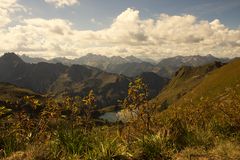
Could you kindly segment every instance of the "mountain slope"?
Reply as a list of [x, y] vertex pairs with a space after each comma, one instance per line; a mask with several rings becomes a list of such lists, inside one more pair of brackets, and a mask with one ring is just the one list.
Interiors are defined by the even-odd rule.
[[[233, 60], [229, 63], [218, 69], [210, 73], [205, 77], [204, 78], [201, 83], [197, 85], [194, 89], [183, 97], [183, 98], [190, 99], [198, 101], [199, 99], [203, 97], [206, 98], [213, 98], [224, 92], [227, 88], [235, 88], [240, 85], [240, 59], [236, 59], [234, 60]], [[181, 100], [177, 103], [179, 103], [183, 102], [183, 100]]]
[[5, 100], [9, 101], [14, 102], [25, 96], [36, 96], [39, 95], [30, 90], [23, 88], [18, 87], [14, 85], [8, 83], [4, 83], [0, 82], [0, 101], [7, 101]]
[[61, 73], [65, 71], [67, 67], [61, 64], [51, 64], [43, 62], [36, 64], [29, 64], [22, 61], [18, 56], [13, 53], [10, 53], [6, 54], [0, 58], [0, 82], [6, 82], [14, 84], [21, 87], [27, 88], [39, 93], [43, 93], [47, 91], [47, 89], [57, 78]]
[[[198, 84], [191, 89], [184, 95], [178, 99], [173, 102], [170, 106], [164, 108], [162, 107], [162, 111], [157, 114], [158, 119], [163, 119], [167, 122], [172, 121], [182, 125], [185, 129], [191, 131], [187, 133], [196, 132], [193, 134], [199, 135], [204, 138], [210, 136], [209, 132], [213, 132], [210, 134], [219, 141], [218, 137], [238, 137], [240, 129], [240, 117], [239, 119], [240, 110], [240, 59], [235, 59], [227, 64], [210, 72], [205, 76], [202, 79]], [[203, 132], [198, 133], [201, 129]], [[194, 140], [191, 137], [190, 141]], [[207, 144], [209, 141], [207, 138]], [[178, 125], [175, 127], [178, 128]]]
[[222, 63], [216, 63], [213, 65], [205, 65], [201, 67], [198, 67], [194, 69], [189, 67], [184, 67], [179, 70], [174, 77], [170, 82], [162, 91], [152, 102], [158, 104], [162, 109], [166, 109], [169, 105], [172, 106], [183, 106], [190, 102], [195, 104], [199, 103], [201, 98], [207, 98], [211, 101], [226, 91], [227, 88], [233, 88], [237, 89], [239, 95], [240, 93], [239, 87], [240, 83], [240, 59], [235, 59], [226, 64], [222, 66]]
[[184, 66], [200, 66], [202, 65], [211, 63], [215, 61], [225, 61], [228, 59], [223, 59], [217, 58], [211, 55], [203, 56], [197, 55], [193, 55], [195, 56], [179, 56], [168, 58], [162, 60], [157, 64], [160, 66], [179, 66], [177, 67]]
[[180, 68], [175, 74], [169, 83], [160, 93], [153, 101], [155, 103], [163, 109], [174, 103], [180, 99], [185, 95], [193, 90], [196, 86], [202, 82], [205, 77], [213, 71], [223, 66], [224, 64], [220, 62], [217, 62], [213, 63], [197, 67], [185, 66]]
[[107, 106], [115, 104], [117, 104], [117, 100], [118, 100], [126, 96], [126, 92], [128, 87], [128, 83], [131, 81], [128, 78], [114, 74], [110, 74], [97, 69], [93, 69], [92, 67], [81, 66], [77, 65], [73, 65], [63, 74], [55, 81], [49, 89], [48, 94], [59, 98], [66, 96], [82, 96], [86, 95], [89, 91], [93, 89], [95, 94], [97, 98], [97, 103], [99, 107]]
[[152, 97], [150, 98], [157, 96], [162, 89], [168, 84], [169, 80], [169, 79], [162, 77], [161, 77], [156, 74], [152, 72], [145, 72], [141, 74], [137, 77], [141, 77], [142, 78], [144, 83], [148, 86], [149, 90], [149, 97]]
[[[221, 58], [217, 58], [211, 55], [203, 56], [197, 55], [193, 55], [195, 56], [178, 56], [164, 59], [160, 61], [157, 65], [159, 68], [163, 68], [162, 69], [166, 75], [164, 76], [169, 77], [171, 77], [180, 67], [185, 66], [192, 66], [194, 67], [201, 66], [203, 65], [212, 63], [216, 61], [221, 62], [226, 62], [229, 60], [227, 59]], [[161, 74], [161, 73], [162, 72], [158, 73]]]
[[122, 74], [127, 76], [132, 77], [136, 76], [144, 72], [149, 72], [153, 71], [155, 66], [149, 63], [145, 62], [137, 63], [138, 62], [134, 62], [130, 63], [127, 63], [111, 65], [107, 67], [106, 71], [112, 73]]
[[[81, 66], [77, 65], [73, 65], [63, 74], [57, 79], [49, 89], [48, 94], [53, 95], [59, 98], [63, 97], [67, 95], [74, 96], [78, 95], [79, 96], [83, 96], [87, 94], [92, 88], [97, 97], [98, 106], [103, 107], [101, 106], [118, 105], [118, 100], [122, 100], [123, 98], [127, 96], [127, 92], [129, 83], [134, 79], [123, 76], [109, 73], [96, 69], [92, 70], [92, 67]], [[157, 75], [153, 73], [144, 73], [138, 76], [144, 79], [142, 80], [148, 85], [150, 94], [149, 97], [152, 98], [156, 96], [163, 87], [167, 84], [168, 80]]]

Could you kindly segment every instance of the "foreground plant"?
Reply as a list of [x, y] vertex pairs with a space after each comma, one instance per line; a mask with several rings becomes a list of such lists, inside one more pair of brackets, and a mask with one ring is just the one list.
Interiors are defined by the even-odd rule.
[[131, 156], [128, 152], [126, 145], [125, 145], [119, 141], [118, 137], [117, 137], [113, 139], [106, 139], [102, 141], [98, 141], [98, 139], [93, 146], [92, 150], [89, 150], [86, 155], [85, 158], [85, 159], [90, 160], [127, 160], [129, 156]]

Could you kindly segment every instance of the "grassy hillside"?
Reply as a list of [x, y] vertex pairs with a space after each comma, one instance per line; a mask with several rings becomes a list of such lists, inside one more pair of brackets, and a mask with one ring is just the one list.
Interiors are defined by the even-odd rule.
[[30, 90], [23, 88], [18, 87], [14, 85], [7, 83], [0, 83], [0, 100], [5, 101], [3, 100], [15, 101], [25, 96], [36, 95], [37, 95], [37, 94]]
[[175, 74], [172, 79], [169, 83], [164, 89], [152, 102], [156, 103], [159, 106], [163, 109], [172, 104], [182, 97], [188, 93], [200, 83], [208, 73], [214, 70], [223, 66], [223, 64], [219, 62], [215, 62], [215, 63], [204, 65], [199, 67], [195, 67], [185, 66], [180, 68]]
[[[180, 149], [175, 158], [180, 159], [185, 159], [192, 155], [206, 155], [201, 158], [212, 159], [239, 159], [240, 147], [240, 116], [239, 118], [240, 110], [240, 60], [236, 59], [221, 67], [210, 72], [200, 80], [196, 86], [193, 86], [191, 90], [177, 100], [165, 110], [157, 115], [158, 126], [163, 126], [167, 128], [168, 132], [172, 133], [175, 138], [175, 143]], [[187, 82], [191, 82], [189, 78], [178, 85], [185, 85], [190, 87], [195, 83], [185, 83]], [[174, 95], [174, 89], [172, 89], [172, 95]]]
[[240, 59], [235, 59], [228, 64], [207, 74], [201, 82], [182, 98], [177, 102], [177, 104], [181, 104], [184, 100], [185, 99], [190, 99], [195, 102], [198, 102], [200, 98], [208, 98], [213, 99], [217, 96], [222, 93], [228, 88], [235, 88], [240, 85]]
[[[217, 122], [218, 123], [225, 123], [228, 121], [230, 128], [234, 126], [239, 122], [240, 123], [239, 115], [240, 99], [239, 95], [240, 93], [240, 59], [236, 59], [221, 67], [210, 72], [198, 80], [191, 80], [193, 75], [195, 77], [197, 73], [201, 73], [206, 66], [201, 67], [193, 72], [188, 72], [188, 78], [184, 79], [183, 69], [180, 69], [176, 76], [162, 93], [158, 97], [158, 99], [156, 99], [156, 103], [162, 102], [159, 100], [164, 100], [164, 98], [172, 102], [165, 111], [160, 113], [162, 119], [167, 119], [170, 117], [178, 119], [189, 125], [191, 123], [205, 123], [203, 124], [214, 123], [215, 126]], [[184, 89], [190, 89], [182, 96], [177, 97], [179, 93], [184, 93]], [[235, 127], [234, 130], [238, 130], [238, 124], [236, 129]]]

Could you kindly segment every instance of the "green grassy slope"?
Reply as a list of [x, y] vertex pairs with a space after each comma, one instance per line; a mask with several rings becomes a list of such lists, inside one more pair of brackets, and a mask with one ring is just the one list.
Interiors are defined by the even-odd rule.
[[192, 102], [197, 102], [201, 98], [208, 98], [212, 99], [224, 92], [227, 88], [236, 88], [239, 84], [240, 86], [240, 59], [235, 59], [228, 64], [222, 67], [211, 72], [205, 76], [201, 82], [188, 93], [180, 99], [178, 100], [176, 104], [178, 104], [182, 103], [185, 99], [190, 99], [194, 101]]
[[214, 63], [205, 65], [198, 67], [192, 67], [188, 66], [182, 67], [176, 72], [172, 79], [169, 83], [164, 89], [164, 90], [152, 101], [163, 109], [172, 104], [182, 97], [188, 93], [200, 83], [208, 73], [222, 66], [224, 64], [217, 62]]
[[[159, 112], [158, 117], [159, 121], [169, 122], [165, 125], [169, 125], [168, 123], [176, 121], [182, 125], [187, 129], [187, 132], [192, 132], [194, 129], [194, 134], [198, 134], [197, 132], [199, 129], [203, 131], [204, 134], [207, 131], [211, 132], [212, 135], [219, 135], [229, 137], [230, 134], [239, 141], [240, 117], [239, 119], [240, 109], [240, 59], [236, 59], [223, 66], [210, 72], [204, 76], [200, 82], [187, 93], [173, 103], [166, 109], [162, 112]], [[205, 137], [203, 133], [199, 135]]]
[[0, 83], [0, 100], [4, 101], [6, 100], [11, 101], [15, 101], [25, 96], [36, 95], [37, 95], [37, 94], [30, 90], [23, 88], [18, 87], [14, 85], [7, 83]]

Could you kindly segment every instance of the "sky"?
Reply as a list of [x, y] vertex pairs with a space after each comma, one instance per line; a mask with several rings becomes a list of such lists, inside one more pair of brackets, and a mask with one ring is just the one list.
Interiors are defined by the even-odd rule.
[[7, 52], [15, 52], [18, 54], [26, 54], [35, 57], [42, 57], [46, 58], [61, 57], [75, 58], [91, 53], [99, 54], [109, 56], [124, 56], [133, 55], [140, 58], [148, 58], [159, 59], [181, 55], [185, 56], [192, 55], [204, 55], [211, 54], [218, 57], [235, 57], [240, 56], [240, 0], [0, 0], [0, 54]]

